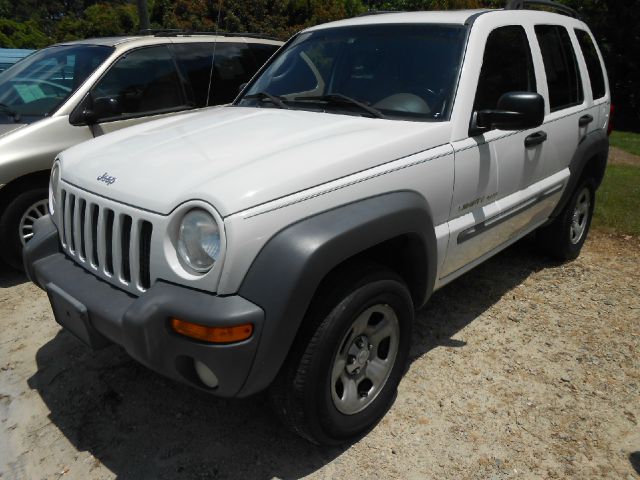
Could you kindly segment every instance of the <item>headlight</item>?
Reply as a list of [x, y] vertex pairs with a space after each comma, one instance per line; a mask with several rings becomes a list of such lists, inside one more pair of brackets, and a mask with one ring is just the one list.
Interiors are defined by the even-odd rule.
[[221, 241], [219, 228], [214, 218], [207, 211], [200, 209], [193, 209], [186, 214], [182, 220], [179, 229], [177, 251], [182, 261], [190, 268], [199, 273], [206, 273], [212, 268], [219, 255], [221, 247]]
[[57, 206], [57, 199], [60, 176], [60, 164], [56, 161], [53, 166], [51, 172], [49, 186], [49, 212], [53, 215]]

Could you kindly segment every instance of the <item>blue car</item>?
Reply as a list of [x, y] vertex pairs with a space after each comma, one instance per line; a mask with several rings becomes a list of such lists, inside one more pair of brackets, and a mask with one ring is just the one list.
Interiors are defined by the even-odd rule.
[[0, 72], [2, 72], [20, 60], [31, 54], [35, 50], [25, 49], [8, 49], [0, 48]]

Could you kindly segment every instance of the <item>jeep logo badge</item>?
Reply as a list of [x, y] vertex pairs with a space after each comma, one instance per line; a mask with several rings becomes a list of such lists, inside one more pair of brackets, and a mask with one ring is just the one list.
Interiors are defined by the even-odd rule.
[[98, 177], [97, 176], [97, 180], [105, 183], [108, 185], [112, 185], [117, 179], [116, 177], [110, 176], [105, 172], [104, 174]]

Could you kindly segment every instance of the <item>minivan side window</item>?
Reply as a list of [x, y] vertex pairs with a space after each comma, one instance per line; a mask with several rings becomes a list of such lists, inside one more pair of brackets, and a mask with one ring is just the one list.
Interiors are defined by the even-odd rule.
[[604, 97], [606, 92], [605, 89], [604, 73], [602, 67], [596, 48], [592, 39], [588, 32], [576, 28], [575, 33], [584, 57], [591, 85], [594, 100]]
[[120, 117], [138, 116], [155, 112], [171, 111], [186, 106], [181, 82], [172, 57], [166, 45], [158, 46], [138, 49], [127, 53], [117, 61], [97, 84], [92, 91], [93, 106], [99, 118], [103, 119], [116, 120]]
[[248, 44], [255, 58], [257, 68], [259, 68], [279, 49], [279, 45], [263, 44], [250, 43]]
[[535, 30], [542, 54], [548, 86], [550, 108], [551, 112], [581, 104], [584, 98], [580, 74], [575, 54], [568, 32], [564, 27], [552, 25], [536, 25]]
[[499, 98], [504, 94], [509, 92], [520, 91], [536, 92], [536, 81], [532, 57], [526, 32], [522, 26], [505, 26], [494, 29], [488, 36], [486, 45], [474, 103], [474, 111], [496, 108]]
[[213, 58], [214, 43], [184, 43], [174, 44], [172, 48], [176, 58], [176, 61], [183, 74], [189, 80], [188, 95], [198, 109], [207, 106], [207, 96], [209, 92], [209, 81], [211, 77], [211, 69]]
[[249, 81], [255, 72], [257, 67], [255, 60], [251, 51], [246, 44], [225, 42], [220, 42], [216, 45], [215, 56], [215, 62], [213, 79], [209, 101], [209, 105], [215, 105], [229, 103], [235, 99], [239, 92], [239, 85]]

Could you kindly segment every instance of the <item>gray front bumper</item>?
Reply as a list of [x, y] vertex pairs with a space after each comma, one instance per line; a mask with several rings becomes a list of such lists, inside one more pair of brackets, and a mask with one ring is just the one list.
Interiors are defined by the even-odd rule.
[[[239, 295], [223, 297], [159, 281], [143, 294], [137, 297], [118, 289], [94, 276], [68, 258], [59, 248], [58, 232], [50, 217], [46, 216], [36, 222], [34, 238], [24, 248], [25, 270], [30, 279], [43, 289], [60, 291], [85, 306], [88, 316], [88, 335], [82, 339], [96, 349], [114, 342], [122, 346], [133, 358], [161, 374], [225, 397], [236, 396], [245, 385], [251, 369], [264, 322], [264, 311]], [[255, 328], [252, 337], [245, 341], [227, 345], [214, 345], [201, 342], [176, 334], [169, 327], [170, 318], [177, 318], [208, 326], [229, 326], [252, 323]], [[210, 390], [198, 379], [193, 364], [197, 359], [209, 367], [218, 376], [219, 386]]]

